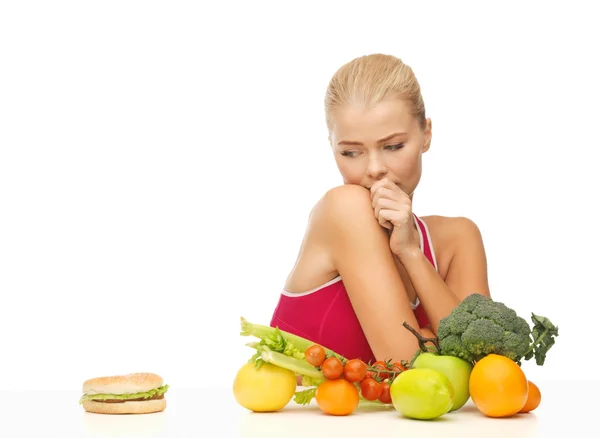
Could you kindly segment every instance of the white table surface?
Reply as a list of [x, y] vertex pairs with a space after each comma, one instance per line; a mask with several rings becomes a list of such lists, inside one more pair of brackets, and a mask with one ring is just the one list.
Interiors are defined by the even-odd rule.
[[78, 403], [80, 394], [76, 391], [13, 392], [0, 391], [0, 437], [28, 437], [232, 437], [255, 438], [282, 438], [286, 435], [293, 438], [340, 437], [366, 437], [383, 436], [464, 438], [481, 436], [488, 438], [513, 436], [522, 438], [560, 436], [564, 434], [583, 436], [597, 436], [596, 424], [600, 421], [598, 402], [600, 391], [600, 381], [550, 381], [540, 383], [543, 398], [540, 407], [532, 413], [505, 419], [486, 418], [477, 411], [470, 400], [460, 411], [449, 414], [435, 421], [419, 421], [402, 418], [393, 408], [382, 409], [360, 408], [348, 417], [334, 417], [323, 414], [314, 403], [309, 406], [290, 405], [278, 413], [259, 414], [246, 411], [235, 402], [230, 388], [214, 389], [180, 389], [171, 387], [167, 395], [167, 409], [161, 413], [141, 415], [103, 415], [86, 413]]

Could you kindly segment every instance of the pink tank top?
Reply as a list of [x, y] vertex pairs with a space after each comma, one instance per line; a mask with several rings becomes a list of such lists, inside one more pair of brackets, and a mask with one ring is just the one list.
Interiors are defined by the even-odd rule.
[[[369, 345], [347, 294], [342, 278], [339, 276], [313, 290], [293, 294], [283, 289], [269, 325], [302, 337], [332, 350], [349, 359], [358, 358], [367, 363], [374, 363], [376, 359]], [[425, 256], [437, 270], [437, 264], [428, 228], [423, 221], [414, 215], [420, 237], [420, 246]], [[412, 304], [413, 311], [421, 328], [426, 326], [430, 323], [417, 297], [416, 303]]]

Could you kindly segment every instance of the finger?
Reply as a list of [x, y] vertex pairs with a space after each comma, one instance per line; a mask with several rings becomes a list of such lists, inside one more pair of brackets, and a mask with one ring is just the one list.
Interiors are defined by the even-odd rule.
[[372, 198], [372, 205], [374, 209], [374, 207], [380, 199], [388, 199], [397, 202], [398, 206], [405, 205], [408, 207], [410, 206], [410, 199], [402, 192], [395, 192], [390, 189], [386, 188], [380, 188], [375, 194]]
[[374, 206], [374, 213], [376, 217], [378, 216], [379, 212], [383, 209], [393, 210], [397, 210], [402, 209], [402, 205], [396, 201], [391, 199], [385, 198], [378, 198], [377, 201]]
[[404, 210], [402, 205], [396, 201], [390, 199], [384, 198], [379, 198], [373, 207], [374, 211], [374, 216], [377, 217], [379, 216], [379, 212], [383, 209], [394, 210]]
[[383, 227], [389, 231], [392, 231], [393, 229], [393, 224], [388, 221], [384, 221], [383, 225], [382, 223], [382, 227]]
[[408, 199], [408, 195], [405, 191], [392, 181], [385, 179], [386, 180], [381, 180], [381, 184], [378, 187], [379, 189], [384, 188], [386, 188], [390, 190], [395, 194], [402, 197], [407, 197]]
[[380, 225], [385, 228], [392, 230], [394, 226], [394, 224], [388, 219], [394, 216], [393, 211], [394, 210], [389, 210], [383, 209], [379, 211], [377, 218], [377, 219]]
[[393, 184], [388, 178], [384, 178], [380, 180], [375, 182], [371, 187], [371, 190], [370, 188], [372, 194], [374, 193], [381, 188], [384, 187], [392, 188]]
[[379, 224], [383, 227], [391, 231], [393, 228], [393, 224], [384, 218], [380, 215], [377, 219]]
[[379, 199], [383, 198], [390, 199], [397, 199], [393, 191], [388, 188], [383, 187], [378, 189], [377, 189], [373, 195], [372, 193], [372, 207], [374, 208]]
[[378, 212], [377, 218], [381, 224], [381, 220], [386, 220], [390, 222], [395, 226], [405, 226], [408, 222], [407, 218], [410, 218], [408, 212], [403, 209], [398, 210], [392, 209], [381, 208]]
[[381, 180], [377, 181], [372, 185], [370, 189], [371, 195], [372, 196], [376, 193], [379, 187], [383, 184], [384, 180]]

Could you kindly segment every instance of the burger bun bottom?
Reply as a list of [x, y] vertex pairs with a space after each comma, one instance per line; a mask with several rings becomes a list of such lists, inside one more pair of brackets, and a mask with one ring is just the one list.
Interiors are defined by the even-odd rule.
[[166, 408], [166, 398], [158, 399], [143, 401], [129, 401], [114, 403], [99, 402], [91, 400], [85, 400], [81, 403], [86, 412], [102, 414], [142, 414], [160, 412]]

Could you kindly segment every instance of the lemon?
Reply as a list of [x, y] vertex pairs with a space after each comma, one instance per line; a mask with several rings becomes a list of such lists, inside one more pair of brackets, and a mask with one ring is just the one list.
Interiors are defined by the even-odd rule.
[[255, 412], [272, 412], [280, 410], [288, 404], [296, 392], [297, 384], [295, 373], [286, 369], [279, 367], [269, 363], [263, 363], [257, 370], [254, 363], [247, 363], [239, 369], [234, 380], [233, 387], [233, 391], [235, 399], [242, 407]]

